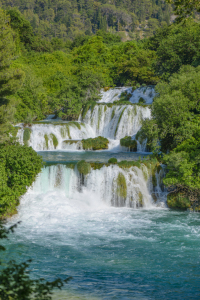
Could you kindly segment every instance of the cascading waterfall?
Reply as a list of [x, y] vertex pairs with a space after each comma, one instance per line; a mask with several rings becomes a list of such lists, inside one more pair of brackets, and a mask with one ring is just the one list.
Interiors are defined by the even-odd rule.
[[107, 138], [114, 139], [118, 140], [126, 136], [134, 136], [138, 131], [141, 127], [141, 123], [143, 119], [150, 118], [151, 116], [151, 112], [149, 108], [135, 105], [134, 106], [128, 105], [120, 105], [122, 106], [113, 105], [111, 108], [106, 105], [96, 105], [93, 110], [89, 109], [86, 115], [82, 121], [86, 124], [90, 125], [94, 132], [96, 136], [103, 136]]
[[[109, 91], [100, 93], [102, 97], [98, 104], [88, 110], [83, 119], [80, 114], [78, 122], [64, 122], [57, 120], [57, 122], [51, 120], [52, 115], [48, 117], [45, 123], [34, 124], [29, 127], [23, 127], [19, 128], [17, 136], [21, 144], [25, 143], [36, 151], [57, 150], [68, 150], [72, 151], [77, 150], [83, 150], [81, 140], [89, 138], [94, 138], [98, 136], [102, 136], [109, 139], [108, 150], [124, 151], [128, 151], [128, 148], [122, 147], [120, 145], [120, 139], [126, 136], [132, 136], [133, 140], [141, 126], [142, 119], [151, 118], [151, 111], [149, 107], [141, 106], [136, 104], [134, 105], [116, 105], [116, 103], [112, 105], [101, 104], [101, 102], [108, 103], [112, 103], [113, 101], [120, 100], [120, 96], [124, 91], [131, 95], [130, 102], [137, 103], [141, 97], [149, 104], [152, 103], [155, 94], [154, 87], [142, 87], [132, 91], [132, 88], [123, 87], [121, 88], [110, 89]], [[145, 152], [146, 146], [146, 142], [141, 144], [137, 141], [139, 152]], [[29, 131], [28, 138], [25, 138], [27, 129]]]
[[125, 87], [109, 89], [108, 91], [101, 91], [101, 98], [99, 101], [99, 103], [112, 103], [116, 101], [120, 100], [121, 94], [125, 92], [130, 95], [130, 97], [129, 101], [132, 103], [138, 103], [140, 98], [143, 98], [145, 102], [145, 104], [152, 104], [153, 100], [156, 95], [156, 94], [155, 90], [153, 86], [144, 86], [146, 87], [141, 87], [134, 90], [133, 91], [132, 87]]
[[29, 190], [29, 193], [36, 194], [46, 194], [50, 192], [58, 191], [64, 194], [65, 197], [71, 199], [71, 201], [81, 193], [83, 203], [88, 200], [83, 196], [89, 194], [98, 195], [100, 202], [110, 206], [140, 208], [138, 207], [150, 208], [155, 205], [154, 200], [151, 194], [153, 193], [160, 197], [163, 193], [161, 186], [160, 178], [162, 178], [162, 173], [160, 172], [156, 173], [156, 184], [153, 182], [151, 173], [145, 165], [142, 165], [141, 168], [136, 167], [132, 167], [128, 169], [123, 169], [116, 165], [104, 166], [100, 169], [92, 169], [90, 173], [84, 176], [78, 172], [77, 168], [71, 168], [66, 165], [60, 164], [49, 166], [44, 168], [33, 185]]

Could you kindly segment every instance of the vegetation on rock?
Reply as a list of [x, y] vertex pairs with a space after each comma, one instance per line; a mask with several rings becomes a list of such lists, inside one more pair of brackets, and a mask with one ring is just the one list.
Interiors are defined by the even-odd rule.
[[90, 163], [86, 162], [83, 160], [79, 161], [77, 164], [77, 168], [80, 174], [86, 175], [90, 173], [91, 169], [91, 167]]
[[95, 138], [83, 139], [82, 141], [83, 149], [86, 150], [101, 150], [108, 149], [108, 145], [109, 143], [108, 139], [100, 136], [99, 136]]
[[135, 152], [137, 152], [137, 142], [136, 140], [132, 140], [132, 137], [131, 136], [127, 136], [121, 139], [120, 140], [120, 144], [121, 146], [128, 147], [130, 151]]

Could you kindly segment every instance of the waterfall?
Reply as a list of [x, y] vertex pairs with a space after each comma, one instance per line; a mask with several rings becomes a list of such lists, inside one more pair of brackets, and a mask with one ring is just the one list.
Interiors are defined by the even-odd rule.
[[82, 121], [90, 126], [94, 131], [96, 136], [100, 135], [110, 139], [114, 139], [118, 140], [126, 136], [132, 136], [136, 134], [141, 127], [141, 123], [143, 119], [151, 117], [151, 112], [149, 108], [135, 105], [134, 106], [128, 105], [114, 105], [110, 107], [106, 105], [96, 105], [93, 110], [89, 109], [86, 115]]
[[130, 95], [129, 101], [132, 103], [138, 103], [140, 98], [143, 98], [145, 102], [145, 104], [152, 104], [153, 100], [156, 95], [156, 94], [155, 90], [153, 86], [144, 86], [146, 87], [141, 87], [134, 90], [133, 91], [132, 87], [125, 87], [109, 89], [108, 91], [104, 91], [102, 90], [100, 95], [101, 97], [101, 99], [97, 102], [102, 103], [112, 103], [116, 101], [119, 101], [122, 94], [122, 93], [126, 92], [129, 96]]
[[133, 167], [126, 169], [121, 168], [117, 165], [104, 166], [100, 169], [92, 169], [90, 173], [84, 176], [79, 173], [76, 167], [71, 168], [67, 165], [58, 164], [56, 165], [48, 166], [44, 168], [28, 192], [28, 193], [41, 194], [45, 194], [49, 192], [61, 192], [72, 201], [77, 198], [77, 194], [80, 199], [82, 193], [82, 201], [88, 201], [84, 198], [84, 194], [88, 195], [91, 194], [100, 196], [100, 201], [106, 205], [118, 207], [127, 207], [138, 208], [142, 207], [146, 208], [150, 208], [155, 205], [154, 200], [158, 200], [151, 196], [153, 194], [160, 198], [163, 193], [161, 185], [162, 172], [160, 171], [154, 175], [156, 179], [156, 184], [153, 182], [154, 180], [149, 169], [143, 164], [141, 168]]
[[[136, 134], [141, 129], [142, 120], [151, 118], [151, 111], [149, 107], [131, 103], [137, 103], [141, 97], [142, 97], [146, 104], [151, 104], [155, 95], [155, 91], [153, 87], [142, 87], [133, 91], [131, 87], [123, 87], [111, 89], [106, 92], [101, 91], [101, 100], [93, 107], [89, 108], [84, 118], [80, 115], [77, 122], [65, 122], [59, 119], [51, 120], [54, 115], [50, 115], [44, 122], [39, 122], [27, 127], [23, 127], [23, 124], [19, 125], [17, 137], [20, 143], [30, 146], [36, 151], [57, 150], [67, 150], [72, 151], [83, 150], [81, 140], [101, 136], [107, 138], [109, 141], [108, 149], [118, 151], [128, 151], [128, 148], [122, 147], [120, 145], [120, 139], [130, 135], [134, 139]], [[116, 101], [120, 100], [120, 96], [125, 92], [129, 97], [130, 105], [117, 105], [117, 101], [113, 105], [112, 102]], [[146, 146], [146, 142], [141, 144], [137, 140], [138, 148], [138, 152], [145, 152]]]

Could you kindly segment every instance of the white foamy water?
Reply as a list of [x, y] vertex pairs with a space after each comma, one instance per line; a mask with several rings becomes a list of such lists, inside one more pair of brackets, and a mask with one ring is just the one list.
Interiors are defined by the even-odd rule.
[[132, 103], [138, 103], [140, 98], [142, 98], [145, 100], [145, 104], [152, 104], [153, 100], [156, 95], [156, 93], [154, 87], [148, 86], [144, 87], [141, 87], [133, 91], [132, 88], [133, 87], [125, 87], [109, 89], [108, 91], [101, 91], [101, 99], [97, 102], [102, 103], [112, 103], [115, 101], [119, 101], [122, 93], [125, 92], [131, 96], [129, 100]]
[[[27, 144], [37, 151], [56, 150], [63, 150], [70, 151], [83, 150], [81, 140], [101, 136], [105, 137], [109, 139], [109, 151], [128, 151], [128, 149], [120, 147], [120, 139], [126, 136], [130, 136], [134, 139], [136, 134], [141, 129], [142, 120], [151, 118], [151, 112], [150, 108], [137, 105], [114, 105], [110, 107], [104, 104], [97, 104], [93, 109], [89, 109], [84, 118], [80, 114], [79, 119], [79, 124], [72, 122], [67, 123], [59, 120], [55, 121], [51, 121], [52, 115], [48, 116], [45, 124], [34, 124], [29, 128], [30, 132], [30, 137]], [[131, 94], [130, 102], [137, 103], [142, 94], [147, 104], [152, 103], [155, 92], [152, 87], [143, 87], [132, 92], [132, 88], [125, 87], [112, 89], [106, 92], [102, 92], [102, 98], [100, 102], [104, 102], [109, 103], [117, 99], [119, 100], [122, 92], [127, 91], [127, 93]], [[24, 140], [24, 134], [25, 128], [21, 125], [17, 135], [20, 143], [23, 144]], [[141, 144], [138, 142], [138, 152], [145, 152], [146, 146], [146, 140]], [[115, 139], [119, 142], [114, 142]]]

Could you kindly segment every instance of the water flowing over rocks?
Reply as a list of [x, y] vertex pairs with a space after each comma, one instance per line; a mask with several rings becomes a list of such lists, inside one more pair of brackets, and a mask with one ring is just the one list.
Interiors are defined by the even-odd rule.
[[[131, 105], [131, 103], [137, 103], [139, 98], [143, 97], [148, 105], [152, 103], [155, 92], [153, 87], [141, 87], [132, 92], [132, 88], [127, 88], [117, 88], [101, 93], [102, 99], [93, 108], [89, 108], [84, 117], [80, 114], [78, 122], [66, 122], [57, 120], [53, 121], [52, 119], [53, 115], [48, 116], [45, 121], [32, 124], [28, 128], [20, 125], [17, 136], [21, 144], [26, 144], [37, 151], [56, 150], [68, 150], [72, 151], [77, 150], [83, 150], [80, 141], [83, 139], [93, 138], [101, 136], [109, 139], [109, 150], [124, 151], [128, 151], [130, 149], [120, 146], [120, 139], [130, 135], [134, 139], [141, 126], [142, 119], [151, 118], [151, 108], [145, 105]], [[130, 105], [124, 104], [117, 105], [117, 103], [111, 106], [105, 103], [111, 103], [115, 100], [120, 100], [120, 96], [124, 91], [130, 93]], [[138, 146], [138, 152], [145, 152], [146, 144], [145, 140], [141, 145], [137, 140]], [[29, 135], [25, 134], [27, 130], [29, 130]]]

